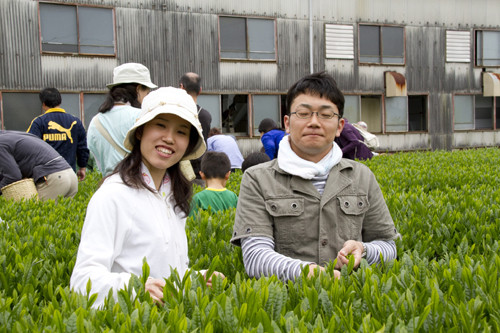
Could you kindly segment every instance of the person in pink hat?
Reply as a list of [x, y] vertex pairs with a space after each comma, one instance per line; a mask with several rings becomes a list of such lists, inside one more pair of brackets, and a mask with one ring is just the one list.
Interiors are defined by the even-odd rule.
[[[94, 307], [102, 306], [109, 291], [113, 289], [113, 296], [117, 299], [117, 291], [127, 286], [132, 275], [142, 275], [143, 259], [150, 266], [150, 274], [145, 287], [155, 301], [162, 302], [165, 280], [175, 268], [182, 277], [189, 268], [187, 239], [185, 229], [186, 218], [189, 214], [192, 186], [181, 170], [180, 162], [197, 158], [205, 152], [206, 147], [202, 134], [202, 128], [197, 116], [197, 108], [192, 98], [182, 89], [167, 87], [153, 91], [143, 99], [141, 115], [127, 133], [123, 146], [131, 152], [117, 166], [114, 172], [106, 178], [100, 188], [95, 192], [88, 205], [76, 261], [70, 283], [72, 289], [85, 294], [88, 280], [92, 283], [91, 294], [98, 293]], [[211, 276], [206, 283], [211, 286]], [[216, 271], [216, 275], [224, 276]]]
[[99, 113], [92, 119], [87, 132], [87, 143], [90, 151], [96, 162], [98, 168], [104, 176], [109, 175], [115, 167], [130, 151], [123, 146], [124, 139], [127, 132], [132, 126], [139, 115], [141, 104], [145, 96], [153, 89], [158, 87], [151, 81], [149, 69], [143, 65], [138, 63], [125, 63], [115, 68], [113, 72], [113, 82], [107, 85], [109, 89], [106, 99], [99, 109]]

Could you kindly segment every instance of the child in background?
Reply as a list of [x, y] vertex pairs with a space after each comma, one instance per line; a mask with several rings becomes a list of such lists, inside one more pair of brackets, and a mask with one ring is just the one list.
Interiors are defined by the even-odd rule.
[[212, 212], [222, 211], [232, 208], [236, 208], [238, 198], [235, 193], [225, 188], [231, 172], [231, 164], [227, 155], [222, 152], [209, 151], [204, 154], [201, 163], [201, 169], [200, 173], [201, 177], [206, 183], [206, 189], [193, 196], [192, 206], [190, 216], [191, 216], [200, 209], [207, 210], [211, 208]]
[[244, 173], [246, 169], [247, 169], [258, 164], [270, 161], [269, 157], [266, 153], [262, 152], [253, 152], [248, 155], [243, 161], [241, 169], [242, 173]]

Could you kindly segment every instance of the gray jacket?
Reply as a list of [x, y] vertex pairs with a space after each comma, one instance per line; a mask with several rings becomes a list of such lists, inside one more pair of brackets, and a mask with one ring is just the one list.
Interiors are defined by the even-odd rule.
[[64, 158], [53, 148], [47, 143], [34, 135], [27, 133], [15, 131], [0, 131], [0, 189], [5, 186], [25, 178], [33, 178], [35, 182], [50, 174], [71, 168]]
[[324, 265], [334, 260], [346, 240], [353, 240], [367, 242], [375, 240], [391, 240], [399, 237], [379, 186], [371, 170], [363, 164], [343, 158], [330, 172], [323, 195], [319, 193], [310, 181], [287, 173], [279, 168], [277, 160], [261, 164], [247, 170], [242, 179], [234, 226], [232, 244], [239, 245], [242, 238], [253, 236], [263, 236], [273, 238], [276, 252], [292, 258], [318, 263]]

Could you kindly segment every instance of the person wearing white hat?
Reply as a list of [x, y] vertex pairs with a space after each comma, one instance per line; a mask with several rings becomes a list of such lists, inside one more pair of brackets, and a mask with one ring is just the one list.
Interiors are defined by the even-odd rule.
[[[131, 151], [117, 166], [113, 174], [107, 177], [91, 199], [88, 206], [75, 265], [70, 282], [71, 288], [85, 294], [88, 280], [92, 283], [91, 293], [98, 293], [94, 307], [102, 306], [111, 288], [116, 299], [118, 290], [128, 285], [131, 275], [141, 276], [144, 258], [150, 267], [150, 274], [145, 287], [155, 301], [160, 302], [163, 296], [164, 278], [168, 277], [175, 268], [182, 277], [188, 269], [188, 252], [185, 222], [189, 213], [192, 186], [181, 171], [180, 162], [197, 158], [205, 152], [206, 148], [194, 101], [184, 90], [167, 86], [154, 91], [144, 98], [140, 116], [128, 132], [124, 141], [124, 146]], [[206, 283], [211, 285], [211, 276]], [[221, 273], [214, 273], [222, 277]]]
[[153, 89], [158, 87], [151, 82], [150, 73], [148, 69], [144, 65], [137, 63], [126, 63], [114, 68], [113, 75], [113, 82], [106, 86], [110, 89], [104, 103], [100, 106], [98, 114], [92, 119], [87, 132], [87, 140], [89, 149], [94, 157], [98, 168], [104, 176], [109, 175], [117, 165], [129, 151], [123, 146], [123, 141], [127, 132], [134, 123], [140, 113], [140, 109], [143, 98]]

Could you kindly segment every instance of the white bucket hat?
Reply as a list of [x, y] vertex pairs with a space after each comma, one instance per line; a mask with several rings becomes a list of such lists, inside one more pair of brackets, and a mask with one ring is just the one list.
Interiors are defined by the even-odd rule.
[[196, 128], [198, 136], [198, 140], [195, 145], [194, 149], [189, 154], [184, 156], [181, 160], [189, 160], [198, 158], [206, 151], [206, 145], [203, 137], [201, 124], [198, 118], [197, 107], [191, 96], [187, 94], [185, 90], [172, 87], [162, 87], [149, 93], [144, 99], [141, 107], [142, 111], [135, 123], [129, 130], [125, 139], [124, 144], [125, 148], [132, 150], [137, 141], [136, 140], [135, 133], [138, 128], [152, 120], [160, 114], [173, 114], [187, 121]]
[[151, 89], [157, 88], [157, 86], [151, 82], [150, 73], [147, 67], [141, 64], [137, 63], [126, 63], [121, 65], [114, 68], [113, 73], [113, 83], [108, 84], [107, 87], [110, 89], [115, 86], [120, 84], [129, 83], [137, 83], [145, 86]]

